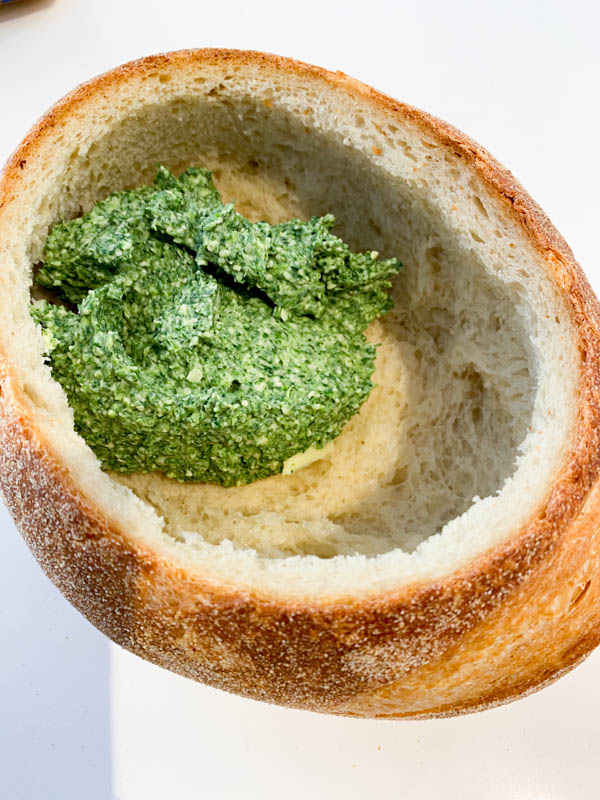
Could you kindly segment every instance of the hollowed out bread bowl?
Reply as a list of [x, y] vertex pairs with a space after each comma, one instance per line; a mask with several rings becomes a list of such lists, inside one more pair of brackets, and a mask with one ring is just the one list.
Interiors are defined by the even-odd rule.
[[[511, 700], [552, 680], [581, 660], [598, 642], [599, 459], [598, 304], [565, 242], [513, 177], [482, 148], [444, 123], [343, 75], [253, 51], [198, 50], [148, 57], [96, 78], [64, 98], [33, 128], [5, 168], [0, 184], [0, 479], [6, 504], [41, 566], [69, 600], [111, 639], [148, 660], [188, 677], [256, 699], [339, 714], [390, 717], [455, 714]], [[334, 212], [340, 233], [352, 246], [398, 257], [405, 267], [394, 285], [395, 308], [367, 332], [378, 348], [374, 391], [326, 457], [292, 476], [277, 476], [239, 488], [175, 483], [158, 474], [121, 477], [105, 473], [84, 441], [74, 431], [71, 411], [44, 358], [41, 334], [28, 315], [32, 275], [50, 225], [86, 210], [112, 190], [149, 183], [158, 161], [178, 171], [189, 165], [209, 166], [224, 197], [253, 219], [278, 220]]]

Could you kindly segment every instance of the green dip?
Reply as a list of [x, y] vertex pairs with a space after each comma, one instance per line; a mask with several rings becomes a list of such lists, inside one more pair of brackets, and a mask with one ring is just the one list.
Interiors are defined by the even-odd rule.
[[126, 473], [159, 470], [174, 479], [240, 485], [281, 472], [287, 459], [310, 448], [323, 448], [358, 410], [371, 392], [375, 350], [362, 333], [370, 322], [390, 309], [389, 277], [401, 268], [396, 259], [380, 260], [376, 252], [354, 253], [332, 233], [333, 216], [277, 224], [252, 223], [236, 212], [232, 204], [224, 205], [208, 171], [193, 167], [177, 178], [160, 166], [153, 185], [112, 194], [82, 217], [55, 225], [48, 236], [37, 282], [78, 307], [78, 313], [43, 300], [31, 305], [32, 317], [42, 325], [53, 375], [66, 391], [77, 429], [107, 469]]

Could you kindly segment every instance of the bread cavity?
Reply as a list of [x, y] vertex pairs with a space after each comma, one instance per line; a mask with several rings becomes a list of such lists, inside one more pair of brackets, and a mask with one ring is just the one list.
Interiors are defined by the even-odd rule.
[[[577, 377], [568, 314], [539, 257], [501, 201], [463, 159], [414, 122], [330, 86], [324, 79], [282, 74], [256, 66], [189, 66], [130, 77], [84, 104], [48, 137], [47, 156], [14, 203], [12, 240], [4, 250], [6, 287], [12, 298], [3, 311], [4, 345], [20, 368], [23, 385], [42, 430], [84, 491], [135, 535], [218, 577], [299, 591], [353, 591], [446, 572], [508, 535], [541, 504], [562, 461], [574, 414]], [[368, 329], [369, 339], [379, 343], [374, 390], [359, 414], [349, 422], [326, 457], [292, 476], [275, 476], [241, 488], [180, 484], [157, 475], [107, 476], [74, 429], [64, 395], [42, 360], [40, 335], [26, 315], [32, 265], [38, 262], [49, 226], [59, 218], [75, 216], [111, 191], [150, 182], [157, 161], [177, 170], [193, 164], [210, 167], [225, 200], [236, 200], [238, 209], [253, 219], [281, 220], [333, 212], [340, 223], [335, 231], [354, 247], [400, 258], [405, 268], [394, 284], [395, 309]]]

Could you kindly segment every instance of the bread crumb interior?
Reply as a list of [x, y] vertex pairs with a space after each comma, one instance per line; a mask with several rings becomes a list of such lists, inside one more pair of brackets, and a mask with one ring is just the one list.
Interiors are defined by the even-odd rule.
[[[369, 339], [380, 344], [376, 361], [375, 388], [361, 410], [347, 425], [326, 457], [291, 476], [276, 476], [239, 488], [177, 483], [158, 474], [110, 477], [131, 490], [160, 520], [161, 532], [187, 548], [225, 545], [272, 560], [298, 556], [373, 556], [396, 550], [413, 553], [430, 538], [472, 516], [470, 530], [513, 523], [530, 508], [490, 513], [490, 498], [501, 499], [519, 468], [540, 469], [527, 483], [532, 502], [539, 502], [549, 471], [558, 468], [569, 425], [575, 378], [569, 365], [572, 343], [563, 334], [564, 305], [540, 270], [538, 256], [514, 227], [515, 223], [479, 178], [446, 148], [429, 139], [416, 125], [390, 124], [384, 112], [366, 118], [364, 110], [335, 109], [335, 99], [311, 97], [309, 87], [298, 86], [295, 92], [263, 77], [244, 81], [208, 73], [192, 93], [188, 77], [154, 85], [152, 97], [134, 108], [97, 106], [96, 131], [68, 147], [45, 186], [39, 186], [27, 256], [31, 264], [38, 260], [49, 225], [61, 217], [73, 217], [113, 190], [148, 183], [158, 161], [177, 171], [191, 165], [210, 167], [223, 197], [252, 219], [280, 220], [333, 212], [339, 221], [335, 231], [357, 249], [373, 249], [403, 261], [404, 269], [394, 283], [395, 309], [368, 329]], [[73, 428], [63, 395], [41, 363], [37, 346], [37, 377], [23, 383], [41, 418], [60, 412], [62, 426]], [[546, 378], [545, 359], [564, 369], [563, 395], [558, 398]], [[72, 461], [90, 474], [92, 461], [79, 440]]]

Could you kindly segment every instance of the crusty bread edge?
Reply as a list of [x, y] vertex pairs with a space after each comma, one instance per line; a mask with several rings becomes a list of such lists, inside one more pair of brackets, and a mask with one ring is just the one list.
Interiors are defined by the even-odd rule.
[[[262, 53], [210, 49], [158, 55], [132, 62], [80, 86], [51, 109], [29, 133], [0, 176], [0, 213], [18, 187], [20, 176], [46, 136], [79, 106], [134, 74], [195, 63], [248, 65], [326, 82], [351, 98], [358, 97], [399, 120], [410, 119], [428, 135], [468, 162], [519, 223], [567, 303], [579, 342], [581, 379], [578, 422], [569, 458], [542, 508], [504, 545], [490, 550], [474, 562], [435, 585], [415, 585], [352, 602], [299, 600], [218, 585], [168, 562], [122, 530], [118, 519], [108, 519], [72, 482], [56, 453], [44, 442], [5, 358], [0, 352], [0, 486], [11, 513], [40, 564], [66, 597], [114, 641], [147, 659], [186, 676], [257, 699], [323, 711], [374, 716], [453, 714], [510, 700], [560, 675], [600, 642], [596, 580], [580, 602], [570, 605], [538, 633], [526, 660], [528, 669], [489, 678], [491, 664], [473, 658], [478, 637], [495, 644], [498, 651], [515, 636], [515, 618], [524, 625], [542, 610], [538, 603], [551, 579], [557, 593], [580, 582], [582, 568], [592, 577], [598, 567], [600, 438], [598, 343], [600, 310], [590, 286], [564, 240], [514, 178], [481, 147], [450, 126], [342, 74]], [[470, 664], [469, 679], [448, 703], [443, 700], [451, 675], [459, 675]], [[411, 708], [395, 687], [408, 681], [412, 687]]]

